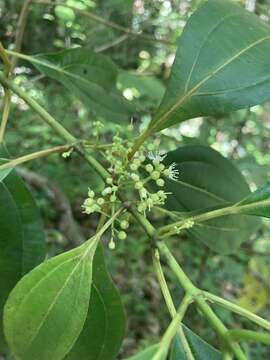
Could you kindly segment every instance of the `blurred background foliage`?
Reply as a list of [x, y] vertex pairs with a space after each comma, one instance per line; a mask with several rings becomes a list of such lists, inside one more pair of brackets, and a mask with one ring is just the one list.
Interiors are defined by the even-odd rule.
[[[56, 7], [43, 1], [33, 1], [30, 11], [22, 46], [22, 52], [29, 54], [52, 52], [74, 47], [82, 46], [108, 56], [117, 64], [119, 71], [117, 86], [124, 96], [137, 107], [132, 121], [136, 129], [146, 126], [162, 98], [176, 49], [177, 41], [188, 18], [201, 1], [197, 0], [62, 0], [61, 3], [77, 8], [81, 13], [60, 5]], [[216, 255], [184, 234], [171, 240], [174, 252], [190, 276], [200, 287], [235, 301], [269, 319], [270, 315], [270, 221], [264, 219], [259, 229], [242, 247], [237, 254], [226, 256]], [[47, 236], [48, 256], [54, 255], [73, 246], [80, 241], [78, 229], [85, 237], [94, 232], [98, 219], [81, 214], [81, 206], [89, 186], [93, 188], [101, 186], [99, 178], [75, 155], [65, 160], [59, 155], [54, 155], [44, 160], [36, 161], [19, 170], [33, 190], [43, 216]], [[198, 118], [166, 130], [153, 139], [164, 151], [188, 144], [203, 144], [211, 146], [233, 161], [245, 175], [252, 190], [270, 178], [270, 103], [217, 118]], [[152, 274], [151, 257], [148, 240], [135, 225], [130, 231], [127, 240], [118, 243], [115, 251], [106, 250], [107, 263], [123, 297], [128, 319], [127, 335], [119, 358], [156, 341], [168, 324], [168, 315], [156, 280]], [[20, 60], [15, 70], [17, 82], [78, 137], [95, 140], [96, 125], [87, 108], [70, 92], [58, 83], [42, 75], [28, 63]], [[20, 99], [13, 95], [11, 113], [6, 140], [9, 151], [14, 157], [58, 144], [59, 140]], [[6, 48], [13, 49], [16, 28], [23, 0], [0, 0], [0, 38]], [[187, 325], [215, 346], [216, 340], [213, 333], [191, 308], [186, 320]], [[270, 0], [265, 0], [238, 1], [266, 21], [270, 23]], [[126, 129], [107, 122], [101, 130], [100, 141], [109, 142], [116, 131], [126, 135]], [[270, 358], [269, 349], [262, 345], [250, 344], [247, 350], [253, 360]], [[245, 326], [244, 321], [225, 311], [217, 309], [224, 322], [238, 327]], [[176, 286], [174, 276], [167, 272], [169, 282], [176, 304], [180, 301], [182, 290]], [[152, 214], [152, 221], [164, 226], [166, 220], [162, 214]], [[95, 20], [82, 12], [96, 15]], [[115, 23], [121, 30], [110, 25]]]

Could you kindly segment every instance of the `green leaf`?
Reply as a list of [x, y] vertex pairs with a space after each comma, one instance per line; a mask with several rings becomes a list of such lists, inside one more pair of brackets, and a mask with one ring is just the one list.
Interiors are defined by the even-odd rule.
[[159, 347], [159, 344], [156, 344], [151, 346], [139, 353], [133, 356], [126, 359], [127, 360], [151, 360], [152, 358], [155, 354]]
[[[220, 208], [228, 206], [240, 201], [251, 193], [243, 176], [231, 162], [209, 147], [201, 146], [187, 146], [168, 153], [164, 162], [167, 166], [174, 163], [179, 171], [179, 177], [177, 180], [167, 179], [165, 185], [165, 191], [173, 193], [167, 197], [166, 208], [172, 211], [183, 212], [190, 212], [203, 213], [216, 208]], [[228, 216], [220, 217], [196, 224], [188, 230], [192, 236], [196, 237], [199, 241], [203, 241], [206, 245], [215, 251], [224, 254], [233, 253], [243, 242], [247, 240], [256, 228], [257, 224], [256, 219], [251, 219], [244, 215], [230, 215]]]
[[11, 350], [17, 359], [26, 360], [61, 360], [70, 350], [82, 330], [87, 314], [89, 304], [92, 275], [92, 263], [99, 237], [95, 236], [80, 247], [55, 257], [43, 263], [22, 278], [11, 292], [4, 309], [4, 331]]
[[12, 168], [5, 168], [7, 169], [0, 170], [0, 182], [2, 182], [9, 174], [12, 170]]
[[270, 182], [267, 182], [266, 184], [260, 187], [254, 192], [249, 195], [244, 199], [237, 204], [235, 205], [240, 208], [240, 212], [243, 214], [253, 215], [258, 216], [270, 218]]
[[90, 49], [76, 48], [62, 51], [57, 53], [43, 54], [32, 57], [27, 57], [37, 68], [40, 71], [46, 75], [62, 83], [68, 90], [73, 92], [87, 107], [94, 116], [103, 118], [113, 122], [122, 122], [128, 120], [132, 114], [133, 108], [116, 90], [116, 80], [118, 72], [116, 66], [106, 57], [102, 55], [93, 53]]
[[[221, 360], [221, 353], [218, 351], [189, 329], [183, 325], [185, 335], [191, 351], [193, 355], [195, 360]], [[174, 340], [172, 346], [170, 355], [169, 360], [188, 360], [182, 345], [178, 336]]]
[[197, 116], [223, 114], [238, 109], [262, 103], [270, 99], [269, 57], [270, 53], [270, 27], [256, 16], [230, 1], [218, 0], [209, 0], [197, 10], [189, 20], [180, 39], [167, 90], [159, 109], [149, 126], [148, 133], [152, 133], [168, 127], [172, 125]]
[[93, 277], [91, 295], [88, 313], [84, 327], [71, 352], [67, 355], [66, 360], [113, 360], [119, 351], [125, 332], [125, 316], [120, 296], [109, 275], [106, 269], [102, 247], [100, 245], [97, 249], [93, 263]]
[[122, 90], [126, 89], [130, 89], [135, 90], [137, 96], [135, 97], [139, 99], [139, 106], [142, 108], [153, 107], [157, 107], [160, 103], [165, 91], [165, 87], [161, 81], [155, 77], [151, 76], [145, 76], [132, 74], [126, 71], [121, 71], [119, 75], [117, 80], [119, 88]]
[[0, 271], [1, 275], [0, 290], [0, 347], [4, 352], [5, 346], [2, 324], [2, 316], [4, 304], [10, 292], [22, 276], [40, 263], [45, 258], [45, 240], [42, 222], [37, 208], [31, 194], [17, 174], [13, 170], [0, 184]]

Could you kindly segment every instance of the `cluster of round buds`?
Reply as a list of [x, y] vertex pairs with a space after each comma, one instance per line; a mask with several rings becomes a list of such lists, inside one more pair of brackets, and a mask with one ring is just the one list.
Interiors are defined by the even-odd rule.
[[125, 219], [120, 221], [120, 229], [116, 230], [113, 226], [112, 231], [112, 235], [108, 245], [111, 250], [114, 250], [116, 246], [115, 242], [115, 238], [114, 233], [115, 235], [115, 229], [117, 232], [117, 238], [122, 241], [126, 239], [127, 238], [127, 234], [125, 230], [127, 230], [129, 226], [129, 221]]
[[[89, 188], [87, 199], [82, 204], [83, 212], [87, 214], [98, 213], [105, 213], [109, 216], [113, 215], [119, 206], [118, 196], [118, 191], [123, 191], [127, 187], [136, 191], [138, 195], [135, 202], [137, 210], [141, 213], [144, 214], [155, 206], [160, 206], [165, 204], [168, 193], [161, 189], [165, 186], [165, 179], [168, 178], [174, 180], [178, 178], [179, 172], [174, 163], [167, 166], [162, 162], [167, 155], [159, 152], [148, 154], [148, 160], [142, 150], [136, 154], [130, 162], [128, 157], [131, 147], [130, 142], [116, 135], [113, 138], [113, 142], [104, 154], [109, 164], [108, 170], [110, 174], [106, 180], [105, 187], [98, 196]], [[111, 227], [112, 235], [109, 244], [109, 249], [115, 249], [115, 244], [114, 239], [124, 240], [127, 236], [126, 231], [129, 225], [128, 220], [119, 218], [119, 225], [116, 229], [114, 222]], [[149, 184], [155, 182], [159, 189], [155, 191]]]
[[178, 235], [182, 230], [183, 230], [192, 228], [195, 224], [195, 221], [193, 219], [189, 219], [187, 220], [186, 220], [184, 224], [180, 226], [175, 226], [175, 230]]
[[101, 208], [105, 202], [104, 198], [102, 197], [100, 197], [96, 198], [94, 191], [93, 191], [90, 189], [88, 189], [88, 196], [85, 200], [82, 206], [83, 210], [83, 212], [87, 214], [91, 214], [97, 212], [101, 212]]

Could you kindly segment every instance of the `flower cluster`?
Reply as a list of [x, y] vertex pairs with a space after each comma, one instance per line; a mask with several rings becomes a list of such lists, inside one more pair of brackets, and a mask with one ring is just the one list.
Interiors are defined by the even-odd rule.
[[[131, 162], [128, 158], [132, 144], [127, 140], [123, 139], [116, 134], [113, 138], [113, 142], [110, 147], [103, 154], [109, 164], [108, 169], [109, 175], [106, 180], [106, 184], [101, 192], [97, 194], [91, 189], [89, 189], [87, 198], [84, 202], [82, 206], [84, 213], [88, 214], [97, 213], [102, 213], [108, 216], [113, 215], [121, 204], [117, 196], [124, 193], [127, 197], [131, 194], [131, 203], [136, 207], [137, 211], [144, 215], [155, 206], [161, 206], [165, 204], [168, 194], [170, 194], [161, 189], [165, 186], [165, 179], [168, 178], [174, 180], [178, 179], [179, 173], [174, 163], [167, 166], [163, 164], [166, 154], [159, 152], [154, 153], [150, 152], [146, 157], [146, 147], [136, 153]], [[119, 219], [119, 227], [112, 224], [112, 237], [108, 246], [112, 249], [115, 247], [114, 238], [115, 232], [120, 240], [124, 240], [127, 236], [125, 231], [129, 225], [128, 219]], [[152, 186], [155, 182], [156, 186]]]

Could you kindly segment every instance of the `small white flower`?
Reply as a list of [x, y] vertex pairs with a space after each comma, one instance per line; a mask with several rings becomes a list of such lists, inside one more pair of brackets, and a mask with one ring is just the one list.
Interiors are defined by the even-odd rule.
[[159, 151], [153, 152], [152, 151], [148, 153], [148, 158], [153, 161], [161, 162], [166, 158], [167, 154], [163, 151]]
[[169, 171], [169, 176], [168, 174], [169, 179], [173, 180], [177, 180], [179, 176], [179, 171], [176, 167], [177, 165], [176, 163], [172, 163], [169, 167], [168, 169]]

